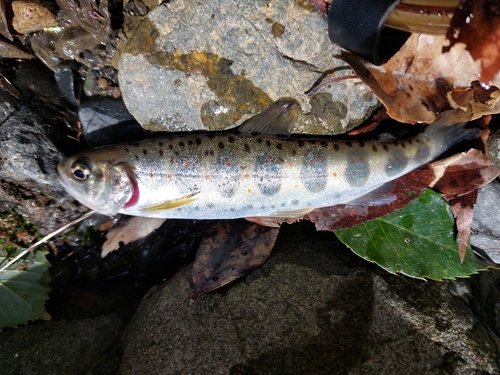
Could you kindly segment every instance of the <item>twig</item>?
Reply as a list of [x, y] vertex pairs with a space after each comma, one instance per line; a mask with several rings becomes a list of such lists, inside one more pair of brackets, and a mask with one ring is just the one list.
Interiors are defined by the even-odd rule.
[[72, 226], [89, 217], [96, 212], [95, 211], [91, 211], [87, 213], [65, 225], [49, 234], [22, 252], [12, 259], [4, 266], [0, 269], [0, 273], [4, 272], [6, 269], [20, 259], [29, 252], [33, 250], [51, 238], [55, 236], [63, 231], [69, 227]]

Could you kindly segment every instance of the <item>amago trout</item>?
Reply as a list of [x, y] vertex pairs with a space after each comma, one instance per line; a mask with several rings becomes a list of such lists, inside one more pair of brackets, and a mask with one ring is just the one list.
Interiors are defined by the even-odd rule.
[[410, 140], [390, 142], [364, 141], [343, 141], [323, 139], [302, 139], [281, 136], [289, 133], [297, 114], [298, 104], [293, 100], [280, 100], [233, 131], [214, 134], [198, 134], [155, 138], [135, 143], [122, 144], [95, 150], [89, 150], [63, 160], [58, 165], [59, 179], [68, 192], [85, 205], [98, 212], [109, 215], [120, 213], [137, 216], [164, 218], [209, 219], [223, 219], [247, 217], [291, 217], [305, 214], [315, 208], [359, 201], [370, 192], [383, 189], [383, 185], [436, 158], [452, 145], [463, 140], [476, 137], [480, 130], [466, 128], [461, 124], [454, 126], [431, 125], [422, 133]]

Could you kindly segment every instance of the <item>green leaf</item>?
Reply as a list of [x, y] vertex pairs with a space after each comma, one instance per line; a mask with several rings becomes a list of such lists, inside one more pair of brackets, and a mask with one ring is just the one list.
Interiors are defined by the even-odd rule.
[[[50, 265], [45, 256], [47, 252], [38, 250], [33, 257], [29, 252], [24, 258], [10, 266], [4, 271], [0, 273], [0, 330], [6, 327], [16, 327], [21, 324], [26, 324], [29, 320], [43, 319], [47, 320], [51, 318], [45, 310], [44, 306], [48, 298], [48, 293], [50, 289], [50, 282], [51, 278], [48, 269]], [[10, 254], [7, 258], [7, 251], [0, 246], [0, 266], [5, 265], [8, 261], [21, 252], [24, 249], [18, 249], [15, 254]]]
[[367, 260], [375, 263], [392, 273], [400, 273], [412, 277], [439, 280], [465, 277], [487, 268], [473, 254], [469, 244], [464, 261], [460, 262], [457, 243], [455, 239], [454, 228], [454, 219], [448, 206], [441, 197], [442, 195], [431, 190], [427, 189], [420, 197], [403, 208], [384, 217], [366, 222], [350, 229], [334, 231], [338, 238], [358, 255]]

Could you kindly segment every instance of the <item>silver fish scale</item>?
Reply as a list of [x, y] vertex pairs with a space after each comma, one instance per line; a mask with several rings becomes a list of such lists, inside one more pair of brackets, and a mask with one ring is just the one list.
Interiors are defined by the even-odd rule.
[[[324, 207], [348, 202], [366, 194], [388, 181], [403, 175], [435, 157], [443, 151], [441, 146], [435, 144], [427, 137], [421, 136], [407, 142], [379, 143], [374, 141], [362, 142], [347, 142], [328, 140], [302, 140], [230, 135], [192, 136], [174, 138], [159, 138], [122, 146], [115, 146], [123, 149], [128, 153], [137, 181], [139, 196], [137, 203], [120, 211], [132, 215], [155, 217], [213, 219], [258, 216], [289, 216], [298, 215], [317, 207]], [[189, 203], [166, 209], [170, 202], [182, 202], [183, 196]]]

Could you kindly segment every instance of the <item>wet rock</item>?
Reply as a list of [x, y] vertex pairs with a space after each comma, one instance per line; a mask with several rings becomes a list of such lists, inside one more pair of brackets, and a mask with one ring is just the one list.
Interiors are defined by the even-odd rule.
[[55, 79], [58, 85], [60, 91], [63, 96], [72, 104], [76, 106], [79, 104], [79, 100], [75, 97], [75, 88], [73, 68], [71, 62], [63, 62], [55, 67], [54, 74]]
[[81, 123], [81, 130], [85, 141], [91, 148], [135, 140], [144, 139], [149, 136], [128, 111], [122, 99], [115, 99], [99, 97], [83, 102], [79, 108], [78, 113]]
[[110, 348], [116, 341], [122, 328], [122, 321], [117, 315], [103, 315], [92, 319], [70, 320], [61, 320], [50, 322], [40, 322], [20, 327], [16, 329], [5, 329], [0, 336], [0, 361], [2, 365], [2, 374], [6, 375], [23, 374], [27, 375], [42, 374], [50, 375], [63, 374], [116, 374], [117, 363], [102, 360], [109, 352]]
[[500, 207], [492, 202], [500, 202], [500, 182], [496, 180], [480, 189], [478, 193], [477, 201], [474, 207], [474, 218], [471, 227], [472, 231], [471, 240], [471, 245], [475, 246], [483, 250], [495, 263], [500, 264]]
[[23, 64], [10, 79], [23, 95], [19, 100], [0, 90], [0, 210], [13, 209], [37, 225], [43, 233], [56, 229], [62, 224], [77, 216], [79, 212], [86, 209], [75, 204], [74, 199], [67, 194], [57, 180], [56, 165], [63, 156], [56, 145], [60, 143], [63, 149], [76, 146], [69, 144], [74, 143], [63, 132], [64, 122], [71, 123], [77, 119], [70, 119], [71, 113], [54, 94], [57, 90], [50, 71], [42, 68], [41, 64]]
[[[334, 134], [343, 133], [362, 122], [378, 103], [366, 86], [354, 78], [334, 83], [333, 77], [349, 74], [350, 70], [345, 63], [332, 57], [338, 52], [328, 40], [326, 19], [305, 2], [277, 0], [266, 2], [240, 2], [216, 1], [196, 3], [186, 0], [175, 0], [157, 8], [146, 16], [130, 38], [120, 60], [119, 72], [120, 86], [127, 108], [147, 130], [157, 131], [166, 130], [172, 131], [201, 129], [216, 130], [226, 128], [245, 117], [263, 110], [273, 102], [284, 97], [294, 97], [298, 99], [305, 114], [298, 119], [294, 133]], [[310, 98], [306, 92], [315, 93]]]
[[23, 34], [31, 33], [51, 26], [56, 26], [58, 23], [55, 16], [51, 10], [54, 10], [54, 6], [50, 6], [50, 4], [45, 4], [33, 0], [29, 1], [14, 1], [11, 3], [13, 14], [12, 25], [16, 32]]
[[[409, 373], [430, 375], [447, 374], [497, 374], [500, 370], [497, 355], [500, 345], [495, 314], [488, 314], [490, 293], [499, 278], [498, 273], [487, 274], [490, 280], [484, 282], [481, 275], [473, 277], [474, 286], [463, 280], [451, 282], [424, 282], [390, 274], [358, 258], [339, 244], [332, 233], [318, 233], [307, 223], [283, 227], [272, 256], [264, 266], [240, 281], [192, 301], [193, 290], [190, 268], [182, 270], [160, 290], [142, 302], [123, 336], [121, 374], [207, 373], [228, 374], [313, 373], [386, 374]], [[473, 296], [477, 289], [479, 298]]]

